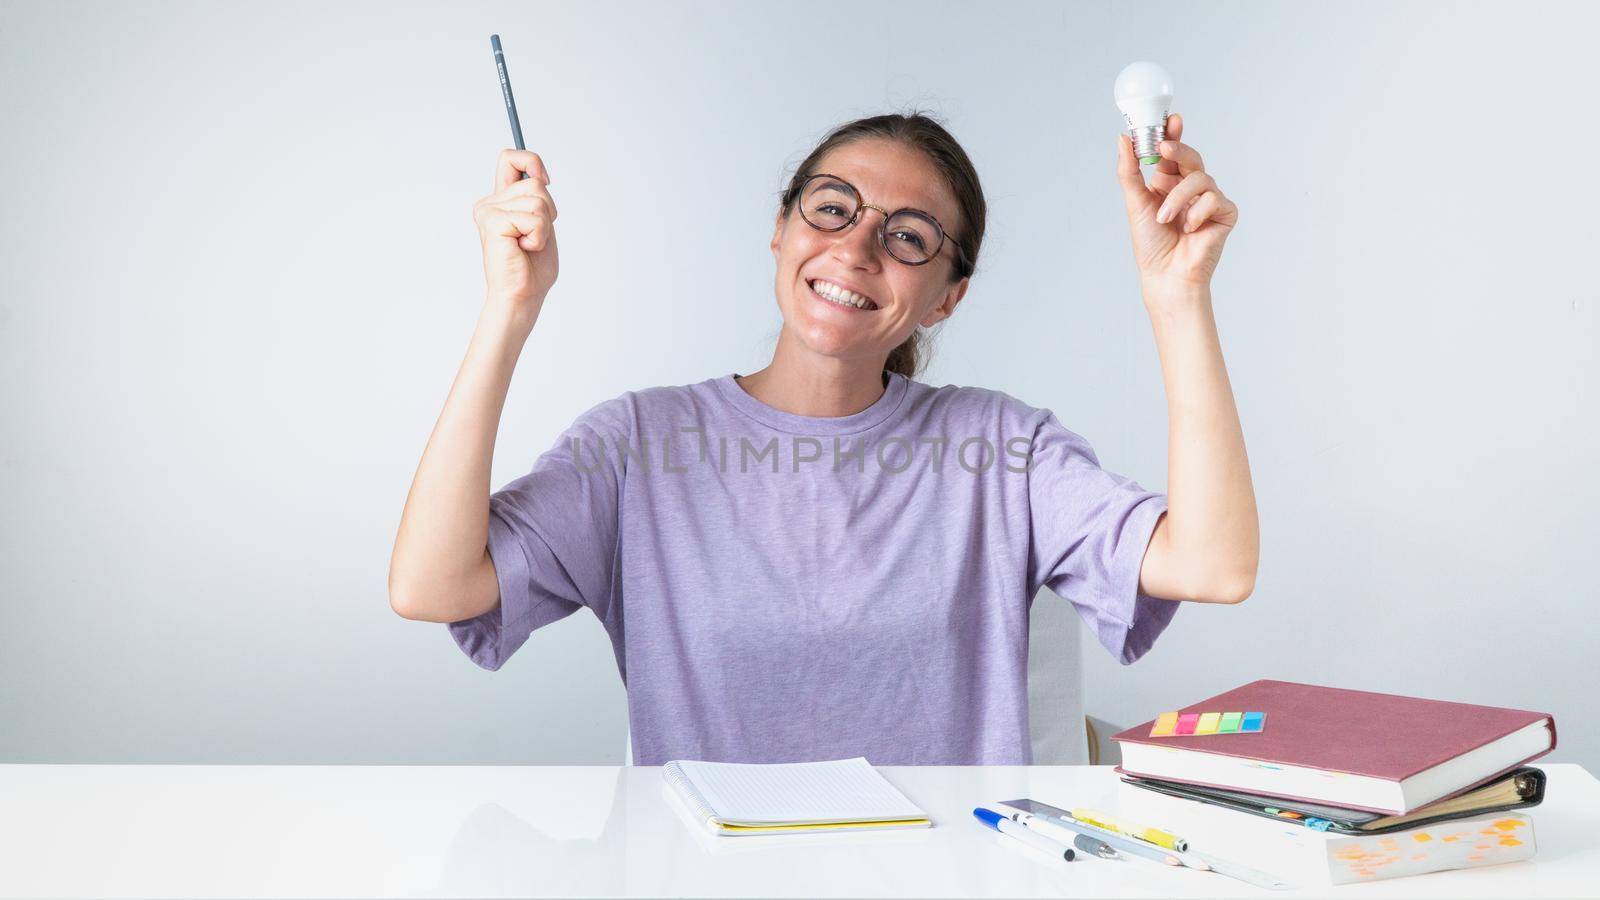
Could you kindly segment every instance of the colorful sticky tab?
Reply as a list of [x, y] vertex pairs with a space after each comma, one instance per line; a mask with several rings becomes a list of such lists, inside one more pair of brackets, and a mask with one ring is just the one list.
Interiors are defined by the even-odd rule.
[[1162, 737], [1260, 732], [1264, 730], [1265, 712], [1216, 712], [1194, 713], [1164, 712], [1159, 715], [1151, 729], [1149, 737]]

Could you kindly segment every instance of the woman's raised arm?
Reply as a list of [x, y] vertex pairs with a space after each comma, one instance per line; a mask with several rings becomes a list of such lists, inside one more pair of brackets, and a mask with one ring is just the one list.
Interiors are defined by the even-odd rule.
[[1152, 596], [1178, 600], [1238, 603], [1253, 591], [1259, 556], [1258, 514], [1242, 430], [1220, 345], [1212, 305], [1210, 283], [1226, 240], [1238, 221], [1238, 207], [1221, 192], [1196, 150], [1178, 141], [1184, 127], [1180, 116], [1169, 119], [1159, 161], [1147, 184], [1126, 134], [1119, 139], [1118, 175], [1125, 197], [1135, 258], [1160, 357], [1169, 412], [1169, 509], [1156, 526], [1141, 567], [1141, 589]]
[[540, 158], [530, 151], [507, 150], [500, 153], [493, 192], [476, 202], [472, 213], [482, 240], [487, 291], [486, 299], [467, 351], [421, 459], [406, 500], [392, 556], [388, 580], [391, 607], [403, 618], [452, 623], [494, 610], [500, 598], [495, 570], [487, 550], [491, 465], [494, 443], [514, 368], [558, 271], [558, 254], [553, 223], [558, 212], [547, 188], [550, 179]]

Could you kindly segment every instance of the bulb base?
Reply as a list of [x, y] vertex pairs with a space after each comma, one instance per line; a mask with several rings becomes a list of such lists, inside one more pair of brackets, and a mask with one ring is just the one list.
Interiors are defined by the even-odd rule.
[[1129, 133], [1132, 140], [1135, 154], [1142, 164], [1149, 165], [1160, 161], [1159, 143], [1165, 139], [1165, 132], [1164, 125], [1153, 125], [1129, 129]]

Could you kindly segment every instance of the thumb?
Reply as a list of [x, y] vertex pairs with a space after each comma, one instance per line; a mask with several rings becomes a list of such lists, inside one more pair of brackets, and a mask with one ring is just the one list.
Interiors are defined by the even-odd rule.
[[1146, 185], [1137, 159], [1134, 155], [1131, 138], [1125, 133], [1118, 133], [1118, 144], [1117, 178], [1123, 190], [1128, 213], [1132, 217], [1141, 212], [1150, 212], [1157, 203]]

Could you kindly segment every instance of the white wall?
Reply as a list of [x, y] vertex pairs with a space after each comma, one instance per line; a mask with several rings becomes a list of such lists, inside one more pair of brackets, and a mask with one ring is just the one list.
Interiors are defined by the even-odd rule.
[[[1588, 39], [1599, 19], [1591, 6], [1090, 4], [861, 6], [520, 4], [473, 6], [5, 4], [0, 32], [0, 291], [0, 591], [0, 761], [607, 763], [621, 761], [625, 698], [600, 624], [584, 612], [536, 634], [500, 674], [477, 671], [437, 626], [399, 620], [386, 606], [386, 561], [411, 474], [466, 344], [483, 290], [470, 204], [489, 189], [495, 152], [510, 142], [486, 37], [502, 33], [529, 143], [547, 159], [561, 213], [562, 274], [517, 373], [499, 440], [494, 485], [518, 476], [580, 410], [625, 390], [760, 368], [778, 326], [767, 243], [775, 191], [814, 141], [840, 120], [914, 104], [936, 111], [974, 156], [991, 200], [992, 231], [974, 288], [943, 334], [928, 381], [995, 386], [1044, 407], [1093, 441], [1107, 466], [1164, 489], [1167, 429], [1158, 360], [1140, 300], [1114, 174], [1112, 78], [1125, 61], [1154, 57], [1175, 72], [1189, 140], [1243, 211], [1213, 290], [1260, 501], [1264, 550], [1256, 594], [1241, 607], [1187, 608], [1147, 659], [1123, 669], [1083, 637], [1088, 712], [1122, 724], [1263, 675], [1548, 710], [1561, 722], [1560, 759], [1600, 768], [1595, 681], [1597, 374], [1594, 147]], [[807, 55], [818, 22], [837, 49]], [[696, 230], [683, 217], [709, 208], [719, 214]]]

